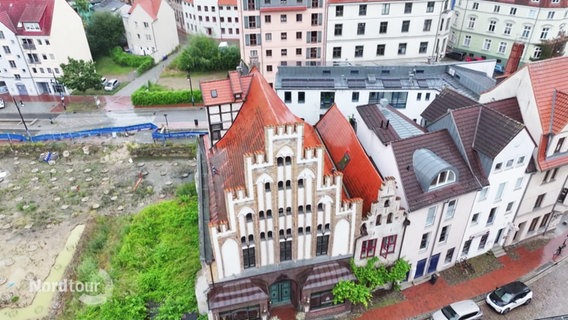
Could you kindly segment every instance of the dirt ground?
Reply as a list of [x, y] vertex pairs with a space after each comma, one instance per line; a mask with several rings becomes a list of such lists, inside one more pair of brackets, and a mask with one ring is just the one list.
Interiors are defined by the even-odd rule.
[[132, 159], [124, 143], [112, 144], [90, 141], [83, 144], [68, 144], [58, 159], [50, 163], [40, 160], [40, 154], [20, 154], [10, 157], [0, 158], [0, 310], [5, 306], [22, 307], [30, 304], [34, 298], [29, 288], [30, 280], [45, 279], [53, 266], [56, 256], [63, 248], [71, 230], [92, 216], [101, 215], [126, 215], [138, 212], [144, 206], [173, 196], [178, 185], [192, 181], [196, 163], [193, 159], [169, 158], [147, 159]]

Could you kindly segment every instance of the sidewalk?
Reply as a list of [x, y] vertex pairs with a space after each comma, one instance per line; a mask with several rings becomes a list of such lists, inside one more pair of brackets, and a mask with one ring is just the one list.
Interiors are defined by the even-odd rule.
[[[551, 256], [568, 235], [568, 228], [560, 223], [557, 230], [542, 236], [538, 236], [534, 239], [550, 238], [547, 244], [542, 247], [531, 251], [521, 244], [514, 248], [507, 249], [508, 254], [497, 259], [502, 265], [502, 267], [479, 277], [450, 287], [442, 275], [433, 286], [429, 281], [401, 291], [406, 300], [386, 307], [368, 310], [357, 319], [366, 320], [389, 319], [426, 319], [434, 311], [453, 302], [468, 299], [484, 298], [486, 293], [501, 285], [520, 279], [528, 282], [539, 274], [556, 265], [562, 260], [553, 261]], [[561, 258], [565, 258], [568, 254], [567, 250]]]

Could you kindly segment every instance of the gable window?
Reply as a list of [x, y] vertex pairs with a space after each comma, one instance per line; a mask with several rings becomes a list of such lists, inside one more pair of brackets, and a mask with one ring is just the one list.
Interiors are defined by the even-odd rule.
[[456, 179], [454, 171], [450, 170], [446, 170], [439, 173], [438, 176], [433, 179], [430, 184], [430, 187], [433, 188], [439, 187], [455, 182]]
[[396, 252], [395, 251], [397, 235], [391, 235], [389, 236], [383, 237], [380, 251], [380, 255], [386, 259], [388, 255], [388, 254]]
[[375, 256], [375, 251], [376, 247], [377, 239], [369, 239], [371, 240], [366, 240], [362, 242], [361, 252], [360, 253], [360, 258], [362, 259]]
[[305, 92], [300, 91], [299, 93], [298, 91], [298, 103], [302, 104], [305, 103]]
[[495, 171], [501, 170], [502, 168], [502, 163], [500, 162], [501, 163], [497, 163], [495, 166]]
[[318, 256], [322, 255], [326, 255], [328, 251], [329, 237], [329, 235], [318, 235], [316, 241], [316, 255]]
[[473, 214], [471, 222], [473, 226], [474, 225], [477, 224], [479, 221], [479, 217], [480, 213], [476, 213], [474, 214]]
[[359, 100], [359, 92], [352, 92], [352, 102], [358, 102]]
[[[292, 93], [289, 91], [285, 91], [284, 94], [284, 102], [287, 103], [291, 103], [292, 101]], [[281, 159], [280, 157], [279, 159]]]

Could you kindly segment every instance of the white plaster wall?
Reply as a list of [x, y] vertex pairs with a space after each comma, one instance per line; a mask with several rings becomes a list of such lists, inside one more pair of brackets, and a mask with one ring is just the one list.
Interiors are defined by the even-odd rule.
[[223, 259], [223, 266], [225, 277], [231, 276], [232, 275], [236, 275], [240, 273], [242, 263], [240, 259], [239, 250], [239, 245], [235, 241], [231, 239], [227, 239], [223, 244], [221, 248], [221, 252]]

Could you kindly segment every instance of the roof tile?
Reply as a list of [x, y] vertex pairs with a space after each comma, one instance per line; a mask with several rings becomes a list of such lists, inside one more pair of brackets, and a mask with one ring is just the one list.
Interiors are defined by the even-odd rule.
[[[4, 0], [0, 0], [0, 22], [19, 35], [30, 35], [41, 36], [50, 35], [54, 6], [54, 0], [28, 0], [24, 1]], [[26, 31], [23, 25], [18, 23], [22, 23], [29, 22], [38, 23], [40, 27], [41, 31]], [[5, 19], [9, 17], [10, 23]], [[5, 13], [6, 16], [2, 17]]]
[[457, 92], [448, 88], [444, 88], [440, 93], [428, 106], [421, 114], [422, 117], [429, 122], [433, 122], [443, 116], [447, 111], [464, 107], [479, 104], [475, 101]]
[[334, 104], [315, 125], [333, 161], [337, 165], [348, 153], [350, 160], [343, 170], [339, 169], [343, 174], [343, 180], [348, 192], [351, 197], [358, 197], [363, 199], [363, 215], [365, 216], [370, 210], [371, 204], [377, 200], [378, 192], [382, 185], [382, 178], [368, 157], [365, 151], [359, 141], [351, 125], [335, 104]]

